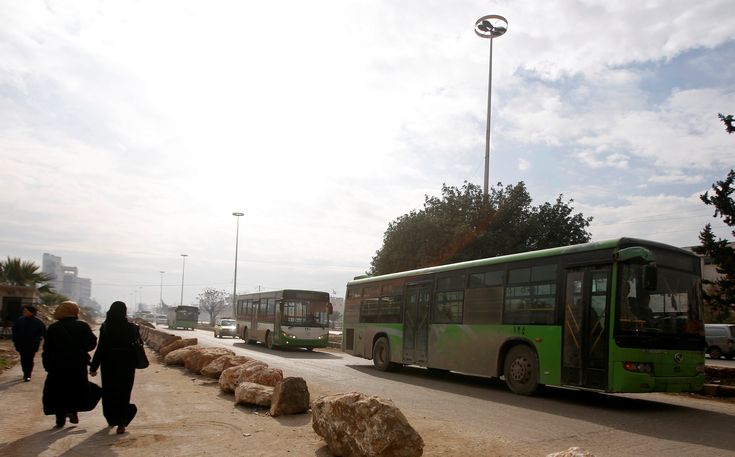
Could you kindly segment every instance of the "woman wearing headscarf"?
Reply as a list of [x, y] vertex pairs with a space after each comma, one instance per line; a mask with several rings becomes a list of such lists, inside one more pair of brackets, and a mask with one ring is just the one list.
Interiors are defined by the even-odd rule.
[[74, 301], [66, 301], [58, 305], [54, 313], [55, 322], [48, 327], [43, 346], [42, 363], [48, 374], [44, 385], [43, 396], [44, 414], [49, 415], [56, 414], [56, 427], [63, 427], [68, 417], [72, 424], [78, 423], [78, 411], [86, 410], [83, 405], [89, 394], [89, 383], [86, 371], [90, 361], [89, 351], [95, 349], [97, 338], [87, 323], [78, 319], [79, 307]]
[[97, 373], [97, 369], [101, 366], [103, 413], [110, 427], [117, 426], [117, 434], [123, 434], [137, 412], [136, 406], [130, 403], [130, 399], [135, 377], [135, 350], [133, 344], [139, 337], [138, 326], [127, 320], [127, 310], [124, 302], [117, 301], [112, 304], [100, 329], [99, 345], [94, 355], [90, 368], [90, 375], [94, 377]]

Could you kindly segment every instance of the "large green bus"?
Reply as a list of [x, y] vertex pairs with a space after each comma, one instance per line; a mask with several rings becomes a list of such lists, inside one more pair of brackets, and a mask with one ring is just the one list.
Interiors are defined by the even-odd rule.
[[168, 311], [168, 328], [172, 329], [181, 328], [193, 330], [197, 327], [199, 312], [199, 308], [194, 306], [181, 305], [174, 308], [170, 308]]
[[291, 347], [312, 349], [327, 347], [329, 334], [329, 316], [331, 309], [328, 292], [303, 290], [280, 290], [238, 295], [235, 310], [239, 336], [247, 343], [262, 342], [270, 349], [277, 347]]
[[677, 392], [701, 390], [704, 382], [704, 340], [699, 258], [687, 251], [652, 241], [624, 238], [614, 240], [541, 250], [371, 277], [359, 277], [347, 284], [344, 318], [343, 351], [372, 360], [377, 369], [387, 371], [410, 365], [491, 377], [503, 376], [510, 390], [519, 394], [533, 394], [540, 385], [559, 386], [608, 392]]

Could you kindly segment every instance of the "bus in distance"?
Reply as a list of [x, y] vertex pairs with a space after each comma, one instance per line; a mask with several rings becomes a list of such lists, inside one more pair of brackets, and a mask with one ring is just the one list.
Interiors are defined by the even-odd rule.
[[331, 306], [328, 292], [301, 290], [279, 290], [238, 295], [235, 310], [238, 336], [247, 343], [261, 342], [270, 349], [277, 347], [295, 347], [309, 349], [327, 347], [329, 334], [329, 317]]
[[347, 284], [343, 329], [343, 352], [373, 360], [375, 368], [387, 371], [410, 365], [491, 377], [503, 377], [511, 392], [532, 395], [540, 385], [559, 386], [608, 392], [684, 392], [701, 390], [704, 382], [704, 331], [699, 258], [685, 250], [655, 242], [629, 238], [611, 240], [489, 258], [370, 277], [359, 277]]
[[181, 328], [193, 330], [196, 328], [198, 322], [199, 308], [194, 306], [181, 305], [174, 308], [170, 308], [168, 311], [168, 328], [172, 329]]

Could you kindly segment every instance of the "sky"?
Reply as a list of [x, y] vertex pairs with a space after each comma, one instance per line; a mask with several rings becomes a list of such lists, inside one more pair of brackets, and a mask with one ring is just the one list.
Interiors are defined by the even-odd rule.
[[594, 241], [629, 235], [685, 247], [698, 244], [698, 233], [708, 221], [719, 236], [728, 237], [728, 229], [698, 197], [735, 166], [735, 135], [727, 135], [716, 113], [735, 114], [735, 20], [729, 0], [647, 0], [628, 2], [557, 0], [536, 1], [336, 0], [253, 2], [221, 1], [0, 1], [0, 258], [11, 256], [41, 262], [43, 253], [53, 253], [92, 281], [92, 296], [106, 309], [112, 301], [178, 304], [192, 304], [205, 287], [232, 291], [237, 240], [237, 293], [286, 288], [323, 290], [343, 297], [346, 282], [367, 270], [389, 223], [407, 212], [422, 208], [425, 195], [440, 196], [442, 185], [483, 184], [490, 42], [473, 33], [476, 19], [492, 13], [508, 19], [508, 32], [493, 43], [490, 184], [525, 182], [536, 205], [561, 195], [593, 222], [589, 228]]

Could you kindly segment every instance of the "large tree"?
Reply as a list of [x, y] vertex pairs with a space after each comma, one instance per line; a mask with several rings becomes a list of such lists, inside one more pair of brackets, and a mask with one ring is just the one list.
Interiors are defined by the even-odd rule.
[[[717, 271], [721, 276], [715, 281], [704, 281], [706, 286], [704, 295], [705, 303], [710, 309], [713, 315], [724, 317], [735, 311], [735, 250], [732, 246], [732, 242], [722, 238], [715, 237], [709, 222], [699, 235], [702, 245], [694, 249], [697, 253], [705, 255], [713, 260]], [[700, 196], [701, 200], [708, 205], [714, 206], [715, 210], [713, 217], [720, 217], [730, 227], [735, 227], [735, 203], [732, 197], [735, 178], [735, 171], [731, 169], [725, 180], [716, 182], [711, 189], [713, 196], [708, 192]], [[735, 237], [735, 228], [731, 233]]]
[[586, 242], [591, 239], [587, 229], [592, 218], [585, 218], [581, 213], [573, 214], [572, 200], [565, 202], [561, 194], [553, 204], [548, 202], [536, 207], [532, 206], [532, 199], [523, 182], [503, 187], [500, 183], [492, 189], [486, 199], [481, 187], [466, 181], [461, 188], [443, 185], [441, 198], [425, 196], [423, 210], [414, 210], [390, 223], [384, 235], [383, 245], [372, 259], [369, 274], [374, 275], [519, 252]]
[[213, 325], [217, 317], [221, 314], [225, 307], [226, 303], [226, 292], [222, 290], [210, 288], [205, 288], [198, 296], [199, 308], [209, 314], [210, 320], [210, 324]]

